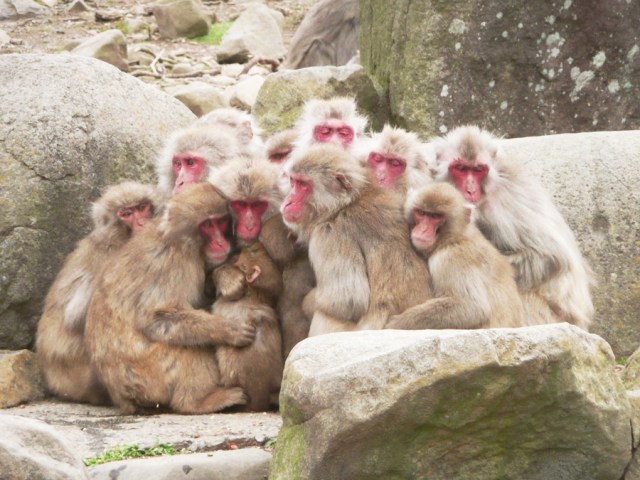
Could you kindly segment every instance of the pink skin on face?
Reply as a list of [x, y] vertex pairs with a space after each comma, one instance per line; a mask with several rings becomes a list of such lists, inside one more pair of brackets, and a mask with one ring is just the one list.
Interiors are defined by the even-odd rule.
[[291, 223], [297, 223], [302, 217], [306, 200], [313, 191], [313, 185], [310, 179], [306, 177], [293, 174], [290, 177], [291, 190], [284, 202], [282, 213], [284, 220]]
[[290, 154], [292, 149], [290, 148], [284, 148], [272, 152], [269, 156], [269, 160], [273, 163], [281, 164], [282, 163], [287, 160]]
[[317, 125], [314, 127], [313, 136], [315, 142], [320, 143], [333, 143], [347, 150], [354, 138], [354, 133], [353, 128], [341, 120], [331, 118], [322, 123]]
[[456, 188], [460, 191], [468, 202], [477, 203], [482, 199], [484, 193], [482, 187], [482, 183], [489, 171], [489, 166], [485, 164], [477, 162], [466, 162], [456, 158], [448, 167], [449, 174], [453, 180]]
[[444, 216], [441, 214], [427, 211], [415, 208], [413, 211], [413, 216], [415, 223], [411, 233], [411, 239], [412, 243], [417, 250], [429, 252], [434, 246], [436, 241], [438, 230], [445, 220]]
[[231, 245], [225, 234], [227, 233], [230, 223], [230, 219], [228, 215], [212, 215], [198, 226], [199, 230], [206, 240], [204, 252], [207, 257], [214, 265], [218, 265], [224, 262], [227, 258], [231, 250]]
[[117, 213], [119, 220], [128, 226], [131, 230], [132, 236], [141, 231], [147, 222], [153, 215], [153, 207], [151, 202], [141, 202], [139, 203], [130, 205], [120, 208]]
[[406, 171], [406, 162], [401, 158], [381, 153], [371, 152], [366, 163], [373, 169], [378, 184], [387, 189], [391, 189], [394, 187], [396, 180]]
[[231, 201], [230, 206], [237, 217], [237, 222], [235, 234], [238, 239], [245, 245], [251, 244], [257, 240], [261, 230], [261, 218], [268, 207], [268, 202], [261, 199], [255, 200], [245, 200]]
[[176, 176], [173, 192], [175, 194], [187, 185], [200, 182], [204, 175], [205, 165], [205, 161], [203, 158], [192, 152], [186, 152], [184, 153], [173, 155], [172, 164], [173, 171]]

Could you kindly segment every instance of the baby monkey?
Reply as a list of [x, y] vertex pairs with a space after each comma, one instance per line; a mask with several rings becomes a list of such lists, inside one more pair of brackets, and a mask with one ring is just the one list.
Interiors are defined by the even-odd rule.
[[[261, 243], [257, 242], [250, 246], [243, 248], [237, 258], [231, 261], [231, 267], [241, 272], [244, 277], [244, 284], [240, 287], [217, 284], [218, 297], [212, 308], [212, 313], [224, 316], [224, 318], [241, 320], [251, 313], [258, 317], [254, 342], [246, 347], [240, 348], [224, 346], [217, 347], [216, 353], [222, 382], [225, 387], [241, 387], [245, 392], [249, 400], [240, 410], [253, 411], [265, 411], [277, 405], [283, 370], [282, 341], [279, 325], [274, 306], [282, 289], [282, 274]], [[216, 276], [217, 282], [225, 282], [230, 276]]]

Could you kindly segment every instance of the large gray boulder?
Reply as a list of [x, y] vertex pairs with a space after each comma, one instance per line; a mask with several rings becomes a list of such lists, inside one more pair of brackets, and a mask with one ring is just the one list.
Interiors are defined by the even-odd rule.
[[505, 0], [490, 2], [475, 0], [443, 3], [430, 0], [360, 0], [361, 38], [360, 52], [363, 65], [387, 91], [395, 121], [408, 128], [427, 134], [439, 133], [441, 129], [468, 123], [476, 123], [511, 137], [557, 133], [640, 128], [640, 45], [638, 41], [638, 19], [640, 15], [640, 1], [604, 2], [600, 0], [516, 2]]
[[616, 355], [628, 356], [640, 346], [640, 242], [640, 206], [636, 189], [640, 182], [640, 172], [637, 167], [640, 148], [640, 131], [580, 133], [512, 139], [504, 141], [504, 151], [517, 162], [521, 164], [550, 191], [557, 206], [576, 235], [580, 248], [596, 274], [597, 285], [592, 291], [596, 314], [590, 330], [606, 339], [611, 345]]
[[89, 478], [87, 470], [77, 452], [69, 447], [61, 436], [51, 427], [45, 423], [34, 419], [13, 415], [0, 414], [0, 459], [1, 471], [0, 478], [15, 480], [83, 480]]
[[0, 0], [0, 20], [10, 19], [24, 17], [29, 17], [47, 15], [51, 13], [49, 9], [32, 0]]
[[608, 344], [599, 337], [566, 323], [517, 329], [421, 331], [383, 331], [331, 334], [308, 338], [295, 347], [286, 362], [280, 406], [283, 420], [270, 470], [270, 479], [334, 479], [409, 478], [485, 480], [499, 478], [538, 480], [620, 479], [631, 458], [631, 434], [629, 404], [623, 385], [614, 372], [614, 358]]
[[258, 94], [252, 112], [258, 121], [265, 134], [271, 134], [291, 127], [300, 115], [304, 102], [313, 98], [330, 98], [336, 96], [347, 96], [354, 97], [360, 111], [369, 118], [369, 125], [375, 130], [381, 130], [384, 123], [388, 118], [383, 99], [373, 83], [360, 65], [348, 65], [339, 67], [330, 66], [305, 68], [298, 70], [284, 70], [267, 76]]
[[103, 187], [127, 179], [154, 182], [154, 157], [169, 133], [194, 121], [196, 117], [177, 100], [103, 62], [89, 58], [67, 55], [0, 55], [0, 209], [0, 334], [0, 348], [19, 349], [31, 346], [45, 295], [65, 256], [74, 248], [75, 242], [87, 233], [90, 227], [89, 204], [98, 197]]

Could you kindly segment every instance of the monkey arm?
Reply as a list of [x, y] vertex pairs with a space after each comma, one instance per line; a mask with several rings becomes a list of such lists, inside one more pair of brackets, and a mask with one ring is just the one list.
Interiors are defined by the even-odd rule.
[[291, 263], [297, 254], [300, 247], [296, 245], [295, 241], [292, 237], [292, 233], [284, 223], [281, 215], [275, 215], [265, 222], [262, 228], [259, 238], [260, 243], [264, 246], [272, 260], [281, 268], [285, 265]]
[[256, 331], [255, 322], [250, 318], [246, 318], [241, 321], [228, 321], [220, 316], [211, 314], [203, 310], [189, 309], [164, 308], [154, 311], [151, 323], [142, 328], [142, 333], [152, 341], [162, 342], [177, 346], [214, 345], [246, 346], [253, 342]]
[[508, 254], [507, 257], [509, 261], [514, 269], [516, 276], [516, 281], [520, 289], [525, 292], [535, 290], [547, 281], [555, 276], [564, 268], [562, 259], [550, 252], [541, 252], [533, 250], [528, 250]]
[[489, 318], [477, 304], [470, 300], [454, 297], [441, 297], [429, 300], [422, 304], [409, 308], [402, 313], [391, 317], [385, 328], [390, 329], [445, 329], [449, 328], [466, 329], [474, 329], [486, 327], [489, 323]]

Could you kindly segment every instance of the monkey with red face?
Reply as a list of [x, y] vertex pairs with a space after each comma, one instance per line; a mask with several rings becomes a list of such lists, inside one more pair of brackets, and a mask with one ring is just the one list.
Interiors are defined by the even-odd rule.
[[484, 235], [508, 258], [516, 273], [516, 279], [521, 292], [543, 298], [560, 321], [567, 321], [588, 330], [594, 313], [589, 287], [593, 284], [593, 274], [581, 254], [574, 235], [553, 203], [551, 198], [539, 182], [503, 154], [499, 139], [488, 132], [473, 126], [455, 128], [445, 137], [432, 141], [435, 154], [435, 180], [449, 182], [459, 190], [467, 201], [475, 205], [473, 219]]
[[221, 166], [231, 159], [240, 156], [243, 150], [235, 131], [228, 125], [219, 124], [215, 128], [206, 123], [200, 124], [196, 122], [193, 126], [175, 132], [168, 140], [156, 163], [156, 171], [158, 178], [158, 188], [165, 196], [169, 197], [188, 185], [205, 181], [214, 169]]
[[309, 294], [314, 311], [309, 335], [360, 329], [382, 329], [390, 317], [430, 298], [429, 274], [426, 266], [410, 245], [402, 213], [402, 198], [369, 182], [366, 170], [352, 156], [336, 145], [325, 144], [313, 146], [301, 152], [295, 152], [285, 165], [285, 170], [290, 179], [291, 189], [281, 208], [284, 221], [309, 247], [309, 256], [317, 281], [317, 287]]
[[433, 182], [424, 148], [415, 133], [385, 125], [382, 132], [374, 134], [360, 144], [355, 154], [360, 161], [362, 165], [371, 169], [378, 184], [384, 188], [393, 190], [405, 196], [409, 187], [418, 188]]
[[134, 182], [127, 182], [109, 187], [93, 205], [92, 212], [94, 230], [79, 242], [73, 252], [68, 255], [62, 268], [51, 286], [46, 298], [43, 313], [38, 325], [36, 340], [36, 352], [48, 390], [63, 399], [96, 404], [106, 404], [110, 402], [107, 392], [90, 363], [84, 339], [86, 312], [96, 286], [99, 273], [121, 247], [133, 236], [138, 234], [160, 207], [154, 187]]
[[298, 137], [294, 144], [296, 149], [304, 149], [316, 143], [331, 143], [351, 152], [365, 135], [364, 131], [367, 125], [367, 119], [357, 113], [356, 105], [353, 99], [340, 97], [336, 97], [328, 100], [314, 99], [307, 101], [304, 106], [302, 113], [295, 126]]
[[231, 226], [227, 199], [207, 181], [183, 189], [170, 199], [164, 213], [120, 249], [102, 271], [87, 313], [86, 338], [92, 361], [111, 398], [123, 413], [132, 413], [144, 407], [166, 406], [179, 413], [208, 413], [247, 402], [242, 389], [223, 387], [213, 345], [247, 346], [255, 339], [255, 325], [250, 313], [242, 319], [226, 319], [202, 310], [206, 261], [217, 266], [226, 260], [231, 250], [230, 240]]
[[434, 298], [392, 317], [385, 328], [416, 329], [439, 328], [469, 328], [516, 327], [525, 325], [523, 307], [512, 269], [508, 261], [478, 230], [470, 221], [470, 212], [461, 194], [452, 186], [446, 183], [436, 183], [411, 192], [406, 203], [405, 210], [411, 230], [411, 240], [414, 247], [425, 258], [428, 263], [433, 288]]
[[294, 147], [295, 139], [296, 141], [298, 135], [296, 130], [285, 130], [277, 133], [268, 138], [265, 144], [268, 159], [273, 163], [281, 164], [288, 159]]

